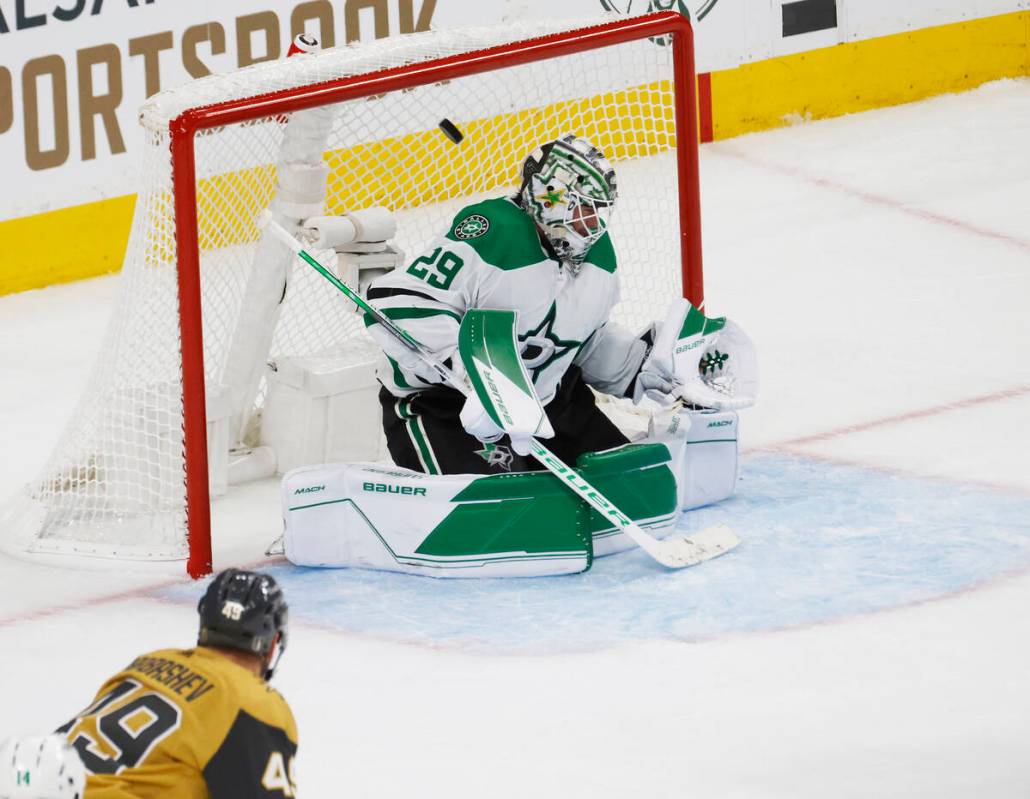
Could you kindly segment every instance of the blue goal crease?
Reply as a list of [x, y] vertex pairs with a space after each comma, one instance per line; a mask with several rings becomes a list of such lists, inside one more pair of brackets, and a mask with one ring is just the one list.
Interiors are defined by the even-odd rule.
[[[736, 497], [723, 503], [684, 514], [679, 528], [686, 531], [721, 522], [731, 525], [743, 542], [733, 553], [683, 571], [666, 571], [637, 549], [596, 560], [590, 572], [565, 577], [449, 580], [352, 569], [309, 569], [284, 564], [267, 569], [283, 584], [293, 618], [357, 635], [458, 649], [510, 653], [592, 650], [645, 640], [695, 640], [823, 622], [946, 596], [1030, 564], [1030, 497], [951, 481], [906, 477], [861, 467], [829, 464], [799, 457], [765, 454], [746, 459]], [[199, 595], [199, 586], [164, 588], [161, 593], [179, 598]]]

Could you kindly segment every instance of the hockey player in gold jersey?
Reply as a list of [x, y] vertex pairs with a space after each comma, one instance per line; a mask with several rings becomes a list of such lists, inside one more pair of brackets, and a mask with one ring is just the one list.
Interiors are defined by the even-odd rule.
[[295, 796], [294, 759], [298, 743], [294, 717], [284, 698], [268, 685], [287, 640], [287, 606], [275, 579], [263, 574], [231, 569], [217, 575], [198, 604], [200, 627], [197, 648], [160, 650], [136, 657], [125, 669], [105, 682], [92, 704], [59, 730], [79, 753], [88, 772], [85, 799], [147, 799], [154, 797], [233, 799]]

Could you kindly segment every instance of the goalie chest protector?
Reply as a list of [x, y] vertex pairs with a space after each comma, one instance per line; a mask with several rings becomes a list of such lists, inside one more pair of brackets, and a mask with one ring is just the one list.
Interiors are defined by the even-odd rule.
[[[446, 234], [436, 237], [406, 270], [397, 270], [375, 281], [369, 295], [381, 311], [400, 320], [403, 328], [440, 357], [449, 357], [455, 343], [461, 316], [470, 308], [518, 311], [517, 334], [523, 348], [522, 356], [541, 402], [545, 405], [554, 397], [558, 384], [587, 340], [606, 323], [619, 298], [616, 253], [607, 233], [592, 247], [575, 275], [544, 249], [532, 219], [508, 198], [495, 198], [463, 208]], [[427, 386], [416, 377], [389, 364], [380, 367], [378, 378], [394, 396], [405, 396]]]

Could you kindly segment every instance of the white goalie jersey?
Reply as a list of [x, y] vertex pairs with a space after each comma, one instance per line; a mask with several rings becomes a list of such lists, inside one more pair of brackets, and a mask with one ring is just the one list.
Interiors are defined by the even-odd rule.
[[[480, 308], [518, 311], [517, 329], [522, 358], [544, 405], [552, 399], [564, 374], [574, 364], [581, 368], [586, 383], [605, 393], [623, 395], [638, 369], [645, 352], [644, 342], [607, 321], [620, 295], [615, 252], [607, 233], [592, 247], [575, 275], [542, 245], [533, 220], [509, 198], [496, 198], [463, 208], [444, 235], [436, 237], [408, 267], [375, 280], [367, 293], [368, 300], [446, 363], [456, 351], [459, 325], [467, 308]], [[369, 330], [386, 353], [387, 362], [380, 370], [379, 379], [395, 396], [407, 396], [437, 383], [439, 379], [366, 315]]]

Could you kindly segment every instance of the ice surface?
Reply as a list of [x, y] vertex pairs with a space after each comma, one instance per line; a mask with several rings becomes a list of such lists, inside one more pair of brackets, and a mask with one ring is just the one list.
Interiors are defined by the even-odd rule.
[[[538, 653], [592, 650], [646, 640], [702, 640], [725, 634], [757, 631], [834, 620], [861, 612], [890, 608], [953, 593], [1030, 563], [1030, 499], [1029, 495], [791, 457], [764, 455], [751, 458], [743, 472], [740, 495], [725, 503], [690, 514], [681, 525], [730, 523], [745, 543], [715, 564], [678, 571], [661, 570], [641, 551], [597, 559], [590, 573], [566, 578], [447, 580], [354, 570], [313, 570], [284, 565], [270, 569], [293, 600], [293, 618], [351, 633], [442, 648], [489, 653]], [[201, 590], [196, 586], [176, 586], [157, 592], [161, 596], [195, 602]]]

